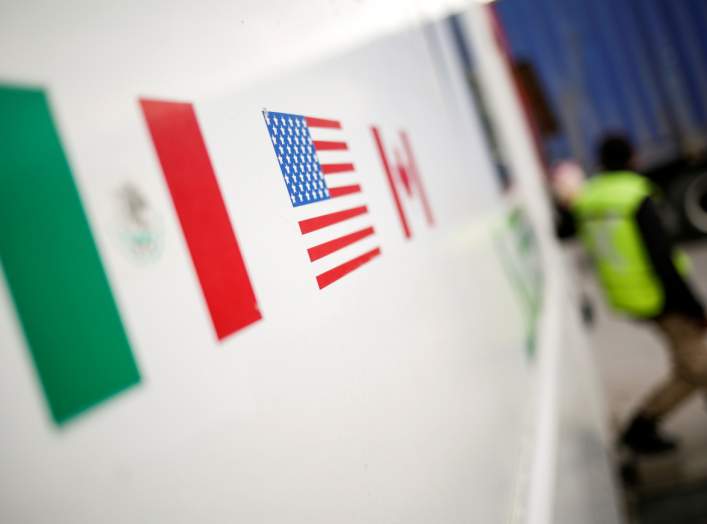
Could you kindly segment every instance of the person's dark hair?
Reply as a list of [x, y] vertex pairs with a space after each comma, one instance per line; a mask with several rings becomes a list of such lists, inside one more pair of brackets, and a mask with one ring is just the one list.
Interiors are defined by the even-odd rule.
[[599, 163], [604, 170], [611, 171], [618, 171], [630, 169], [633, 155], [633, 148], [629, 140], [625, 135], [619, 134], [608, 134], [601, 139], [598, 151]]

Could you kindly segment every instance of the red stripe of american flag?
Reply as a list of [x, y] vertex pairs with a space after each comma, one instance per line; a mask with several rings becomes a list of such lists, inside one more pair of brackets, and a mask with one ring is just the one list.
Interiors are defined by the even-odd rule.
[[330, 188], [329, 192], [331, 197], [333, 198], [361, 192], [361, 186], [357, 184], [354, 185], [342, 186]]
[[312, 142], [317, 151], [332, 150], [348, 150], [348, 146], [346, 142], [334, 141], [316, 141], [316, 140]]
[[317, 281], [319, 285], [320, 289], [322, 289], [349, 273], [362, 266], [381, 254], [381, 248], [377, 247], [347, 262], [336, 267], [317, 276]]
[[367, 213], [368, 211], [366, 205], [358, 207], [327, 214], [300, 221], [299, 223], [302, 234], [306, 234], [344, 221], [357, 216]]
[[331, 164], [321, 164], [322, 171], [324, 175], [333, 174], [347, 172], [353, 172], [355, 169], [353, 163], [333, 163]]
[[320, 118], [312, 117], [305, 117], [305, 120], [308, 127], [321, 128], [326, 128], [341, 129], [342, 127], [339, 121]]
[[374, 234], [375, 232], [374, 227], [369, 227], [318, 245], [308, 249], [308, 253], [312, 262], [345, 247]]

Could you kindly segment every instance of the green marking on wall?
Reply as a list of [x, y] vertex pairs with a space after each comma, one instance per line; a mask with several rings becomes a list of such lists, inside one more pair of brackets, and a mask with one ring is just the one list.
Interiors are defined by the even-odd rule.
[[140, 381], [140, 375], [74, 180], [50, 112], [47, 98], [42, 90], [0, 86], [0, 258], [35, 367], [53, 418], [59, 425]]
[[525, 320], [526, 340], [526, 346], [527, 352], [530, 357], [534, 356], [536, 349], [538, 320], [542, 305], [542, 298], [543, 274], [537, 271], [530, 265], [530, 261], [537, 252], [537, 246], [534, 238], [534, 234], [523, 212], [518, 208], [513, 208], [504, 218], [502, 222], [493, 234], [495, 248], [505, 274], [509, 281], [519, 303]]

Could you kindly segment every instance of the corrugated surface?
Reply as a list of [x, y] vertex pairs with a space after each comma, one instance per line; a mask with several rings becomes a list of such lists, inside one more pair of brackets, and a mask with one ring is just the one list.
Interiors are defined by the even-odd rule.
[[685, 150], [707, 142], [707, 4], [700, 0], [669, 1], [665, 0], [626, 0], [621, 2], [576, 0], [505, 0], [498, 3], [498, 11], [507, 34], [514, 59], [528, 61], [534, 65], [564, 131], [546, 140], [551, 161], [576, 155], [587, 165], [591, 165], [595, 140], [606, 130], [625, 130], [639, 146], [643, 161], [648, 165], [670, 159]]

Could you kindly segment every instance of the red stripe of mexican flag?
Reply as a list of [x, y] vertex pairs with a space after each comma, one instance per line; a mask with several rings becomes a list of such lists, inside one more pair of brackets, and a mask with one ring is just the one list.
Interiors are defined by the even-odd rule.
[[192, 104], [142, 99], [140, 103], [177, 213], [218, 339], [222, 339], [262, 318], [240, 249], [201, 132]]

